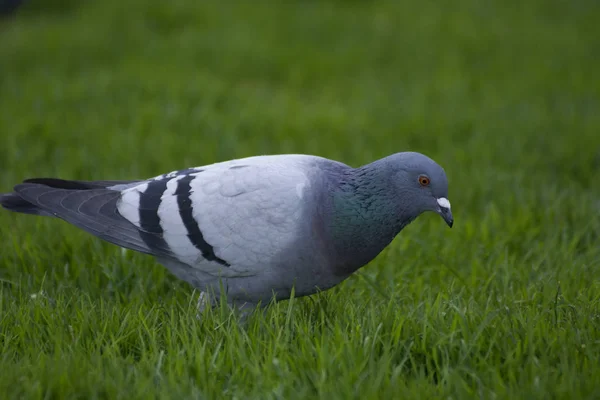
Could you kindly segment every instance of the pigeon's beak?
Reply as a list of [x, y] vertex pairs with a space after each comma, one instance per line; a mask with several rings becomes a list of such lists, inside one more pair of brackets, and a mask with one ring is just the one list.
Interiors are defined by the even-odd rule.
[[438, 206], [438, 210], [437, 210], [440, 215], [445, 221], [450, 228], [452, 228], [453, 224], [453, 218], [451, 210], [451, 206], [449, 200], [443, 197], [437, 199]]

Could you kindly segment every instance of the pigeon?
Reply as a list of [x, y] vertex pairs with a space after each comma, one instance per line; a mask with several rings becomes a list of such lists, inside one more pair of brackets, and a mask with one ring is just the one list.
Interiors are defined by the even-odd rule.
[[217, 305], [221, 298], [238, 310], [280, 300], [311, 295], [334, 287], [375, 258], [409, 224], [425, 211], [439, 214], [450, 228], [454, 224], [448, 195], [448, 182], [444, 169], [429, 157], [417, 152], [399, 152], [356, 168], [320, 156], [300, 154], [282, 154], [255, 156], [175, 171], [144, 180], [89, 181], [40, 178], [28, 179], [13, 187], [14, 192], [0, 195], [0, 203], [5, 209], [19, 213], [59, 218], [101, 239], [124, 248], [153, 256], [177, 278], [186, 282], [199, 291], [198, 312]]

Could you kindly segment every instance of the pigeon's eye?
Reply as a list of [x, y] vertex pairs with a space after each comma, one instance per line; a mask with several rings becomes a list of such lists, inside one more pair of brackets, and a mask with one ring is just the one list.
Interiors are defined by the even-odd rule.
[[430, 178], [425, 175], [420, 175], [418, 179], [420, 184], [420, 185], [425, 187], [429, 185], [430, 183]]

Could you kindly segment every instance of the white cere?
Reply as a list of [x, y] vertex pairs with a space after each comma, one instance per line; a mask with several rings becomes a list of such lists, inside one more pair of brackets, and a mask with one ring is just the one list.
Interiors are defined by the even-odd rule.
[[437, 199], [437, 203], [438, 203], [440, 207], [444, 208], [451, 209], [451, 205], [448, 199], [447, 199], [443, 197]]

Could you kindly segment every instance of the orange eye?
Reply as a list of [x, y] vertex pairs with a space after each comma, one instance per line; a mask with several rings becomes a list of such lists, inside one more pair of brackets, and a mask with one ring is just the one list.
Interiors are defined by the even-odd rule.
[[430, 180], [427, 176], [423, 175], [420, 175], [418, 179], [421, 186], [428, 186], [430, 184]]

